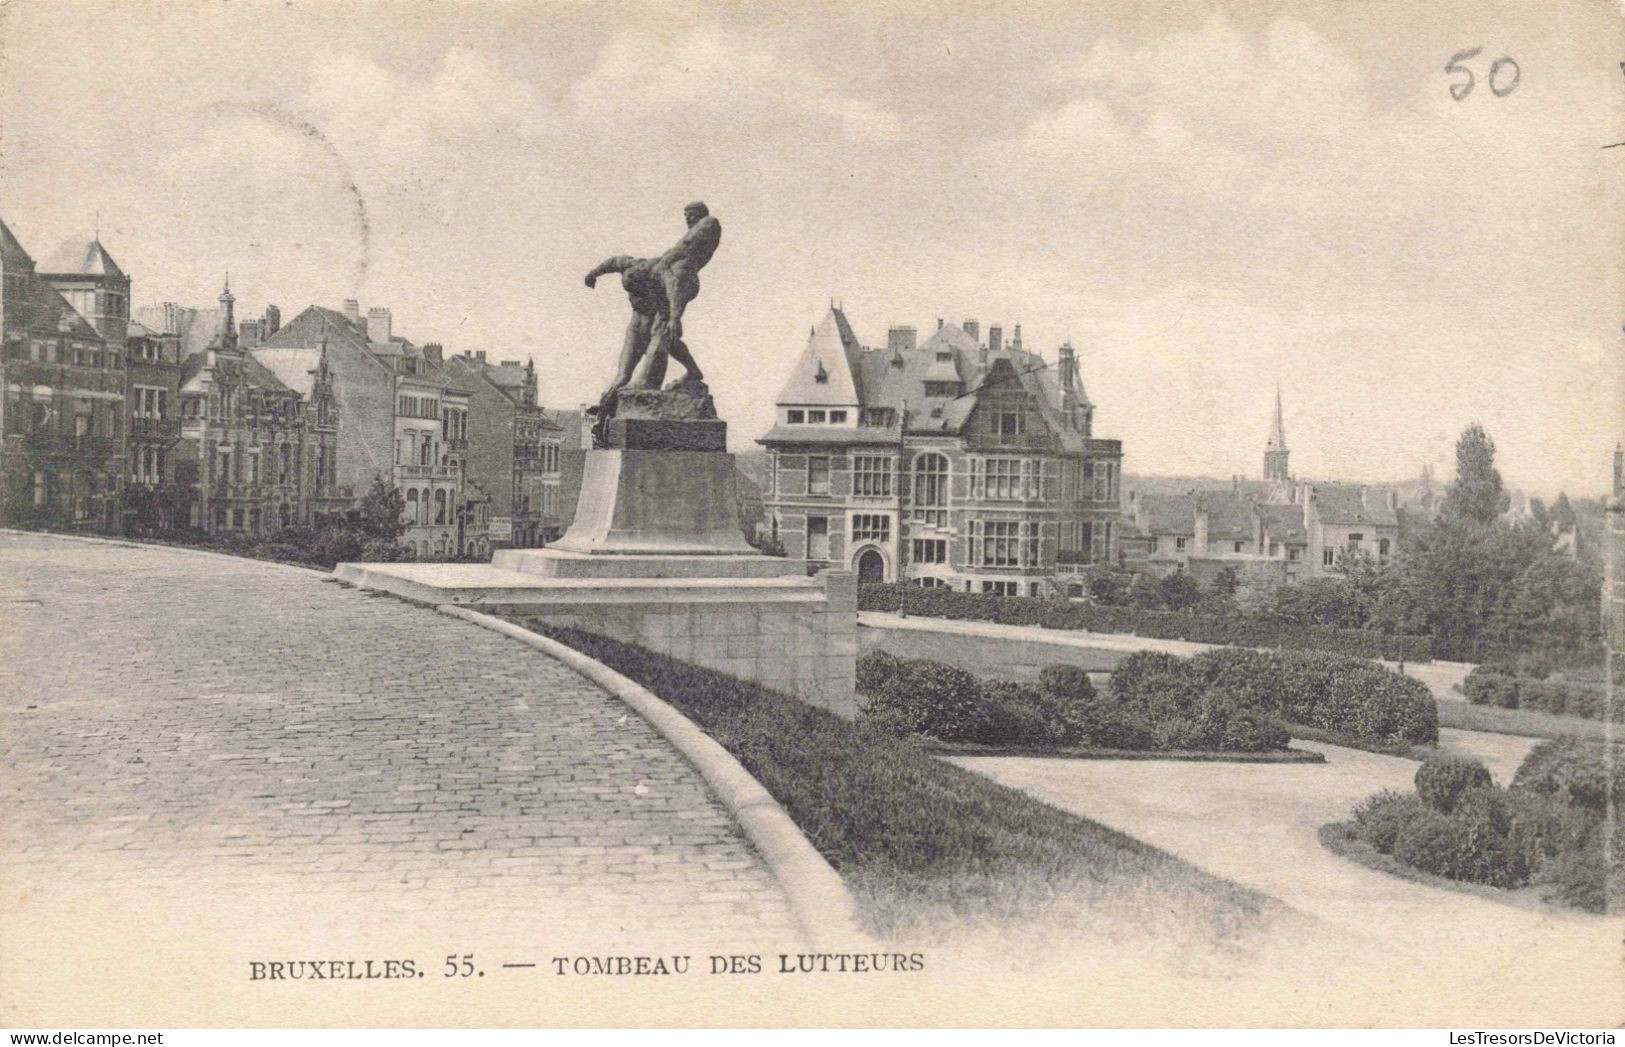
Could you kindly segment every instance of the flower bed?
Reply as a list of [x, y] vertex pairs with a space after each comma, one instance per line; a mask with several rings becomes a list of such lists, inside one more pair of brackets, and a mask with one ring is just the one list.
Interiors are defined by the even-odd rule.
[[1423, 636], [1389, 635], [1371, 631], [1312, 626], [1237, 610], [1219, 614], [1103, 606], [1029, 597], [1005, 597], [902, 584], [872, 584], [859, 587], [859, 610], [888, 611], [920, 616], [1107, 633], [1120, 633], [1214, 644], [1324, 651], [1360, 657], [1423, 662], [1430, 660], [1429, 639]]

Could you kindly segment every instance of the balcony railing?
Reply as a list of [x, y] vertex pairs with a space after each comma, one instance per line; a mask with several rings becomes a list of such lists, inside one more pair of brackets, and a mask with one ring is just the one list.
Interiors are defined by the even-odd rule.
[[74, 454], [92, 458], [108, 456], [120, 452], [120, 441], [111, 437], [65, 434], [43, 431], [36, 431], [24, 434], [8, 434], [8, 440], [21, 442], [22, 446], [29, 451], [45, 453]]
[[397, 467], [403, 479], [416, 479], [449, 480], [457, 479], [459, 472], [458, 467], [437, 465], [430, 466], [418, 465], [403, 465]]
[[180, 435], [180, 423], [178, 419], [144, 417], [136, 416], [129, 419], [129, 436], [156, 439], [178, 439]]
[[466, 438], [450, 438], [443, 441], [443, 446], [450, 451], [466, 451], [468, 447], [468, 442]]

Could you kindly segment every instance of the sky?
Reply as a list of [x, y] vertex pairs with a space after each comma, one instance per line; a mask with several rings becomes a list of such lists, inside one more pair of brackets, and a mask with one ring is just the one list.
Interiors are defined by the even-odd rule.
[[593, 400], [612, 374], [628, 309], [614, 279], [588, 291], [581, 277], [609, 254], [657, 255], [682, 234], [682, 205], [703, 198], [725, 229], [684, 328], [740, 449], [770, 424], [773, 398], [816, 321], [838, 301], [866, 344], [883, 344], [890, 324], [1021, 323], [1025, 345], [1052, 360], [1062, 340], [1077, 345], [1099, 436], [1122, 439], [1129, 473], [1257, 475], [1278, 384], [1294, 471], [1313, 478], [1381, 481], [1452, 471], [1454, 438], [1473, 420], [1490, 431], [1507, 482], [1536, 494], [1602, 494], [1625, 423], [1625, 146], [1625, 50], [1620, 9], [1602, 0], [1500, 5], [1492, 2], [956, 4], [308, 3], [109, 3], [15, 0], [0, 6], [0, 214], [37, 258], [66, 238], [99, 235], [134, 281], [134, 303], [212, 306], [228, 269], [241, 317], [276, 302], [286, 319], [311, 303], [390, 307], [397, 333], [498, 359], [536, 359], [544, 403], [568, 407]]

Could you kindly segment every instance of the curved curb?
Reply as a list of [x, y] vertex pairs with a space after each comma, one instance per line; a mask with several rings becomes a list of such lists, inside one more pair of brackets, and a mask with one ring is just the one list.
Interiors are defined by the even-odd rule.
[[329, 577], [332, 572], [317, 566], [247, 556], [211, 549], [205, 549], [183, 544], [147, 541], [141, 539], [115, 536], [70, 534], [62, 532], [0, 527], [0, 535], [23, 537], [44, 537], [68, 542], [101, 545], [140, 550], [160, 550], [179, 553], [230, 559], [235, 562], [286, 568], [309, 572]]
[[435, 610], [504, 634], [547, 654], [595, 682], [636, 712], [694, 766], [764, 859], [785, 893], [794, 918], [807, 941], [820, 951], [866, 951], [874, 939], [858, 925], [854, 901], [844, 882], [773, 797], [729, 752], [674, 707], [624, 675], [570, 647], [509, 622], [462, 606], [441, 604]]

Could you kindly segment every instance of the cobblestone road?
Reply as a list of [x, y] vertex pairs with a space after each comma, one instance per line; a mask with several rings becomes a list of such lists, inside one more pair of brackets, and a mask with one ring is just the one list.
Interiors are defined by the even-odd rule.
[[306, 893], [321, 911], [343, 911], [358, 894], [411, 908], [429, 898], [454, 899], [470, 914], [545, 912], [587, 935], [596, 927], [647, 940], [705, 930], [705, 943], [794, 941], [788, 910], [775, 881], [691, 767], [638, 717], [581, 676], [520, 643], [432, 611], [344, 587], [315, 572], [174, 550], [0, 533], [0, 797], [0, 840], [11, 881], [117, 881], [120, 896], [162, 886], [249, 883]]

